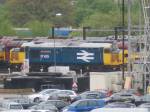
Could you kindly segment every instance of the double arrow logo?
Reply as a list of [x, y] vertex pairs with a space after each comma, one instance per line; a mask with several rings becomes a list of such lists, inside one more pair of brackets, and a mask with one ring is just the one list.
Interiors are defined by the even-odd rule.
[[86, 62], [90, 62], [90, 60], [94, 60], [94, 53], [90, 53], [84, 50], [79, 50], [82, 52], [77, 53], [77, 58], [78, 60], [82, 60]]

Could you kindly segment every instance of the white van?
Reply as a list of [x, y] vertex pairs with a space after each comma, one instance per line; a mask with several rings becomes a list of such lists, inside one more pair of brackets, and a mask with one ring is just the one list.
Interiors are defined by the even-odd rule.
[[99, 109], [95, 109], [90, 112], [150, 112], [148, 108], [97, 108]]

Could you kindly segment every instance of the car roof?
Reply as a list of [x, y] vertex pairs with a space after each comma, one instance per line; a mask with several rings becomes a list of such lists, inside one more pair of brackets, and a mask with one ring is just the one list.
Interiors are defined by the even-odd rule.
[[132, 95], [134, 94], [128, 93], [115, 93], [112, 95]]
[[62, 91], [70, 91], [75, 92], [72, 90], [59, 90]]
[[123, 102], [113, 102], [111, 103], [108, 104], [131, 104], [133, 103]]
[[44, 89], [40, 91], [52, 90], [60, 90], [58, 89]]
[[78, 101], [104, 101], [105, 103], [105, 100], [101, 99], [83, 99]]
[[95, 109], [90, 112], [149, 112], [147, 108], [97, 108], [99, 109]]
[[63, 102], [65, 101], [59, 100], [48, 100], [45, 102], [50, 101], [59, 101]]
[[22, 104], [9, 100], [4, 100], [0, 103], [5, 104], [17, 104], [21, 105]]
[[144, 103], [139, 106], [144, 105], [149, 105], [150, 107], [150, 103]]

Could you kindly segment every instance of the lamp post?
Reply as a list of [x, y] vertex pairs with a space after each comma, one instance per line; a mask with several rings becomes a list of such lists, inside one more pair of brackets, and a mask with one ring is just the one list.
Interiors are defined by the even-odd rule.
[[124, 64], [124, 48], [125, 34], [125, 30], [124, 32], [125, 24], [125, 12], [124, 14], [125, 8], [125, 0], [122, 0], [122, 38], [123, 36], [122, 44], [123, 48], [122, 57], [123, 62], [122, 67], [122, 75], [123, 83], [122, 88], [124, 88], [124, 82], [125, 78], [124, 71], [125, 73]]
[[56, 50], [55, 46], [56, 48], [55, 43], [55, 28], [56, 27], [52, 26], [52, 38], [54, 42], [53, 41], [54, 45], [54, 63], [55, 73], [56, 71]]
[[[55, 26], [59, 27], [58, 26], [57, 24], [56, 26], [56, 22], [54, 26], [52, 26], [52, 38], [54, 41], [54, 61], [55, 73], [56, 71], [56, 60], [57, 62], [56, 57], [56, 51], [55, 38]], [[58, 17], [62, 16], [62, 13], [56, 13], [55, 16], [57, 17], [60, 16]]]
[[117, 26], [114, 28], [115, 34], [115, 40], [119, 39], [118, 38], [118, 33], [121, 32], [122, 32], [123, 28], [122, 26]]
[[89, 27], [83, 27], [83, 40], [86, 40], [86, 31], [91, 28]]
[[63, 24], [62, 19], [62, 13], [56, 13], [55, 16], [55, 27], [58, 27], [62, 26], [62, 22]]
[[55, 28], [56, 27], [52, 26], [52, 39], [56, 38], [55, 37]]

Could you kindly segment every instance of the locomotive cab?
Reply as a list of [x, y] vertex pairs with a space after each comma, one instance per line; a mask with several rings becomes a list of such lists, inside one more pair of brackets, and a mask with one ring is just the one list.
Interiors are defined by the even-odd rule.
[[15, 68], [13, 67], [20, 69], [21, 64], [22, 65], [24, 58], [25, 60], [25, 55], [24, 48], [12, 48], [10, 51], [10, 63], [11, 67]]
[[110, 47], [104, 48], [104, 54], [103, 52], [104, 61], [104, 65], [112, 66], [116, 66], [121, 65], [122, 61], [121, 63], [121, 59], [120, 56], [121, 58], [120, 54], [121, 50], [119, 49], [114, 45], [113, 45]]
[[0, 46], [0, 62], [4, 62], [5, 60], [5, 56], [4, 47], [2, 46]]

